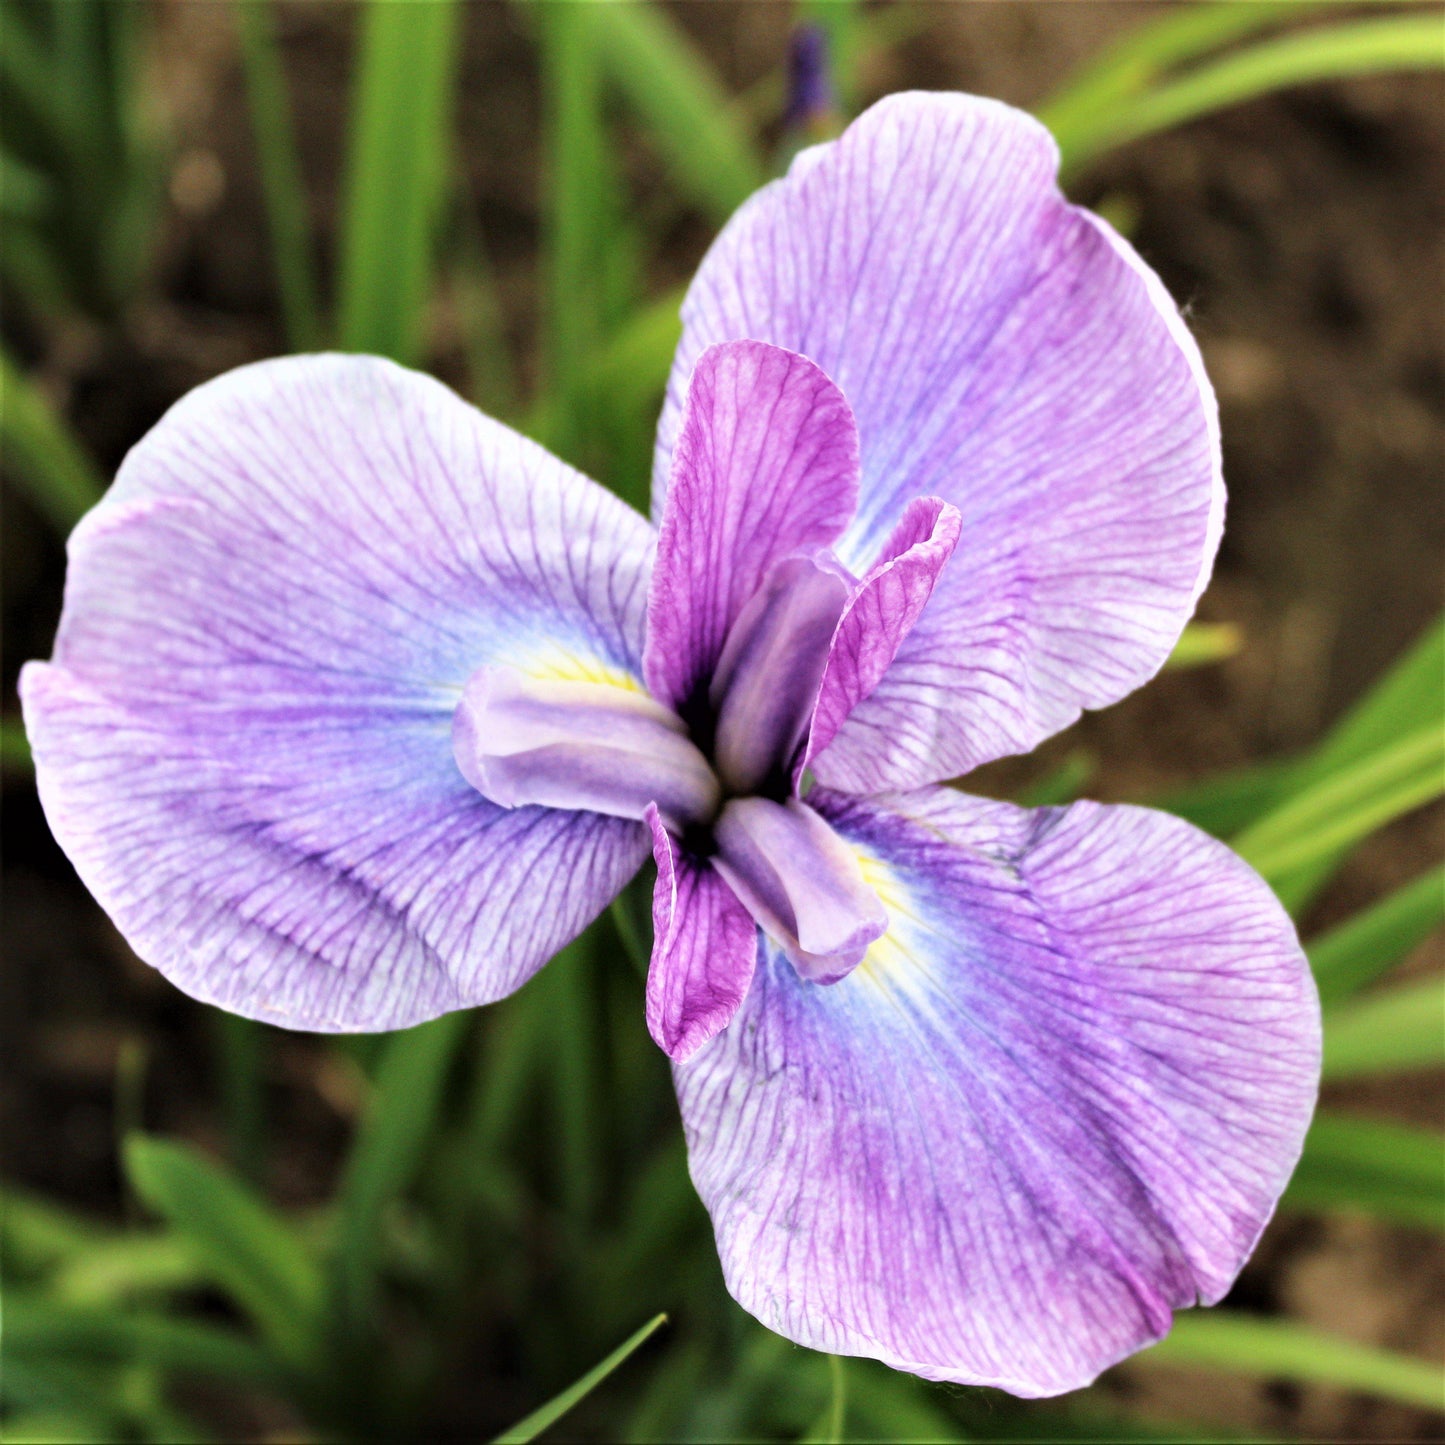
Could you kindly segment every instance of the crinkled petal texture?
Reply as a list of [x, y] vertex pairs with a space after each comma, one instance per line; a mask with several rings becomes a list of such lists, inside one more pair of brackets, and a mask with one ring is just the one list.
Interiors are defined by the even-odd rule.
[[1292, 925], [1260, 877], [1220, 844], [1169, 814], [1091, 804], [1033, 812], [935, 789], [865, 801], [817, 791], [809, 798], [855, 848], [892, 917], [889, 931], [852, 974], [832, 987], [807, 986], [772, 948], [731, 1028], [675, 1071], [695, 1183], [714, 1220], [726, 1280], [735, 1297], [769, 1327], [818, 1350], [868, 1355], [930, 1378], [998, 1386], [1027, 1397], [1069, 1391], [1168, 1330], [1173, 1309], [1222, 1297], [1254, 1244], [1298, 1158], [1317, 1089], [1320, 1046], [1318, 1000]]
[[689, 855], [666, 830], [655, 807], [647, 814], [657, 869], [653, 905], [654, 940], [646, 991], [646, 1019], [654, 1040], [673, 1060], [684, 1061], [731, 1022], [748, 990], [755, 971], [759, 947], [757, 925], [727, 883], [708, 863]]
[[535, 807], [501, 810], [467, 784], [452, 757], [451, 718], [469, 673], [486, 662], [560, 676], [638, 676], [653, 537], [645, 522], [598, 487], [431, 380], [375, 358], [323, 356], [262, 363], [230, 373], [186, 396], [131, 453], [108, 497], [72, 535], [65, 607], [52, 663], [27, 667], [22, 693], [47, 818], [84, 880], [140, 954], [195, 996], [280, 1025], [323, 1030], [395, 1028], [513, 991], [606, 904], [647, 853], [647, 831], [639, 822]]
[[858, 505], [858, 434], [846, 401], [831, 380], [808, 359], [770, 345], [745, 341], [713, 347], [688, 365], [686, 408], [681, 418], [669, 503], [659, 510], [657, 561], [651, 584], [645, 664], [648, 686], [660, 702], [684, 707], [712, 675], [732, 625], [779, 559], [828, 547], [844, 530]]
[[[690, 290], [656, 451], [654, 513], [660, 516], [690, 373], [706, 346], [732, 338], [761, 339], [809, 357], [842, 389], [860, 429], [861, 506], [837, 550], [859, 576], [867, 570], [912, 497], [935, 496], [958, 507], [962, 538], [929, 603], [880, 684], [839, 733], [839, 745], [853, 733], [892, 789], [954, 776], [995, 757], [1026, 751], [1088, 709], [1114, 702], [1151, 676], [1167, 656], [1208, 577], [1223, 521], [1216, 407], [1196, 347], [1158, 279], [1106, 224], [1067, 203], [1056, 187], [1057, 149], [1042, 125], [1010, 107], [964, 95], [893, 95], [866, 112], [837, 142], [802, 153], [790, 172], [743, 206], [708, 253]], [[835, 784], [853, 791], [858, 781], [840, 768]], [[814, 769], [827, 782], [831, 766], [825, 753]]]

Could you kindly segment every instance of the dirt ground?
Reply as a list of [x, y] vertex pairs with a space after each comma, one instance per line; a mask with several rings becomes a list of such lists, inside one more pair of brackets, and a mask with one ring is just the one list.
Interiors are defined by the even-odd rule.
[[[1124, 149], [1079, 178], [1075, 198], [1135, 216], [1134, 242], [1186, 306], [1220, 396], [1230, 505], [1223, 551], [1200, 615], [1240, 625], [1247, 645], [1219, 666], [1170, 674], [1023, 762], [991, 768], [980, 786], [1005, 790], [1038, 775], [1082, 743], [1100, 758], [1092, 794], [1135, 800], [1217, 770], [1304, 747], [1401, 653], [1440, 608], [1445, 501], [1445, 78], [1421, 74], [1310, 87], [1249, 104]], [[4, 794], [5, 960], [0, 1022], [5, 1064], [0, 1116], [8, 1175], [86, 1207], [119, 1207], [114, 1165], [115, 1078], [135, 1049], [147, 1053], [146, 1125], [210, 1138], [216, 1129], [207, 1047], [190, 1004], [130, 957], [50, 840], [28, 781], [7, 776]], [[176, 137], [154, 286], [113, 331], [41, 328], [7, 307], [9, 341], [38, 371], [107, 472], [175, 397], [219, 370], [284, 349], [234, 36], [224, 6], [167, 0], [152, 90]], [[1272, 1230], [1238, 1288], [1245, 1303], [1277, 1305], [1321, 1330], [1435, 1359], [1445, 1358], [1445, 1263], [1437, 1236], [1341, 1217], [1285, 1220]], [[511, 8], [484, 0], [470, 9], [460, 119], [467, 184], [497, 276], [509, 334], [525, 376], [533, 365], [539, 161], [537, 79], [530, 45]], [[916, 7], [909, 35], [863, 73], [864, 99], [898, 88], [963, 88], [1034, 106], [1105, 41], [1160, 11], [1158, 4], [981, 2]], [[1309, 1439], [1440, 1439], [1445, 1420], [1362, 1397], [1123, 1366], [1098, 1387], [1150, 1416], [1178, 1412], [1236, 1428]], [[324, 258], [334, 236], [353, 15], [340, 6], [289, 3], [280, 9], [303, 158]], [[47, 653], [59, 607], [64, 553], [20, 497], [5, 491], [4, 708], [11, 715], [19, 663]], [[345, 1132], [317, 1049], [302, 1038], [282, 1053], [276, 1096], [292, 1143], [278, 1185], [299, 1199], [323, 1190]], [[675, 10], [739, 92], [768, 72], [787, 41], [787, 6], [717, 0]], [[1362, 850], [1308, 924], [1329, 924], [1445, 853], [1445, 812], [1435, 808], [1402, 820]], [[1371, 1114], [1445, 1126], [1440, 1076], [1330, 1090], [1329, 1103]], [[682, 216], [655, 267], [657, 284], [685, 278], [708, 241], [708, 227]], [[434, 318], [433, 370], [458, 380], [457, 329], [443, 307]], [[640, 145], [629, 169], [642, 204], [663, 178]], [[1438, 970], [1445, 952], [1435, 939], [1407, 967]]]

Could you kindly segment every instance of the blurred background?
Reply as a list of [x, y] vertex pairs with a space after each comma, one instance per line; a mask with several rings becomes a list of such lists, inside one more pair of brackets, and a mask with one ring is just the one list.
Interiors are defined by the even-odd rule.
[[[488, 1438], [558, 1396], [553, 1439], [1435, 1440], [1445, 1431], [1445, 1095], [1442, 541], [1445, 537], [1445, 17], [1433, 5], [1238, 3], [604, 3], [417, 0], [0, 0], [0, 300], [4, 530], [3, 1217], [5, 1439], [22, 1440]], [[326, 1040], [234, 1021], [183, 997], [131, 955], [51, 840], [37, 801], [14, 693], [20, 663], [48, 654], [61, 603], [65, 536], [135, 441], [189, 388], [247, 360], [325, 346], [382, 352], [427, 369], [641, 505], [681, 291], [719, 225], [754, 188], [879, 96], [902, 88], [961, 89], [998, 97], [1044, 116], [1064, 146], [1066, 190], [1123, 228], [1185, 308], [1221, 399], [1230, 513], [1215, 579], [1173, 665], [1144, 691], [967, 786], [1031, 803], [1089, 796], [1166, 805], [1231, 840], [1269, 877], [1300, 921], [1327, 1005], [1326, 1089], [1303, 1164], [1255, 1258], [1221, 1309], [1182, 1316], [1172, 1338], [1063, 1401], [1022, 1404], [994, 1392], [946, 1388], [792, 1347], [753, 1322], [725, 1296], [705, 1214], [691, 1191], [667, 1067], [642, 1026], [640, 897], [630, 897], [512, 1000], [384, 1039]]]

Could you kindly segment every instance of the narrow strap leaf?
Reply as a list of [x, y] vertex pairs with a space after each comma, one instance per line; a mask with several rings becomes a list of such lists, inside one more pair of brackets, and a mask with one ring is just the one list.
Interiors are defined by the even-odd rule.
[[1307, 949], [1323, 1004], [1328, 1006], [1347, 998], [1401, 960], [1445, 920], [1445, 863], [1418, 876], [1410, 883], [1311, 942]]
[[1445, 1064], [1445, 981], [1435, 974], [1327, 1011], [1324, 1020], [1323, 1075], [1328, 1079], [1385, 1074]]
[[[1355, 843], [1378, 828], [1445, 791], [1445, 754], [1438, 725], [1432, 723], [1321, 780], [1289, 799], [1234, 840], [1235, 848], [1277, 887], [1293, 871], [1305, 869]], [[1280, 889], [1288, 905], [1292, 900]]]
[[275, 1386], [283, 1383], [284, 1376], [270, 1356], [236, 1332], [198, 1322], [147, 1313], [118, 1313], [111, 1309], [73, 1308], [27, 1298], [11, 1290], [5, 1302], [5, 1344], [7, 1357], [87, 1357], [127, 1364], [146, 1363], [166, 1369], [215, 1377], [233, 1382]]
[[436, 230], [445, 196], [458, 32], [464, 8], [446, 0], [371, 0], [364, 13], [360, 60], [353, 104], [340, 258], [340, 336], [343, 349], [382, 354], [407, 364], [417, 360], [435, 256]]
[[21, 484], [30, 500], [57, 531], [65, 535], [104, 492], [104, 482], [76, 439], [39, 390], [24, 376], [7, 353], [0, 352], [0, 443], [15, 480]]
[[238, 29], [273, 252], [289, 343], [294, 351], [311, 351], [321, 344], [320, 309], [318, 305], [305, 189], [294, 139], [284, 74], [275, 41], [274, 18], [269, 0], [234, 0], [233, 9]]
[[1307, 1138], [1304, 1153], [1282, 1201], [1282, 1207], [1303, 1210], [1351, 1210], [1407, 1224], [1445, 1230], [1445, 1136], [1437, 1131], [1383, 1121], [1322, 1112], [1316, 1116]]
[[1437, 69], [1445, 65], [1438, 17], [1392, 16], [1288, 34], [1209, 63], [1138, 97], [1095, 113], [1095, 122], [1087, 127], [1080, 123], [1073, 131], [1063, 167], [1068, 172], [1100, 154], [1135, 139], [1277, 89], [1307, 82], [1407, 69]]
[[283, 1357], [294, 1363], [305, 1363], [316, 1345], [322, 1295], [319, 1267], [288, 1223], [253, 1192], [190, 1148], [174, 1141], [132, 1135], [125, 1143], [124, 1160], [130, 1182], [140, 1198], [192, 1244], [212, 1274], [257, 1323]]
[[1187, 1365], [1291, 1382], [1320, 1383], [1336, 1388], [1354, 1389], [1429, 1410], [1439, 1410], [1445, 1385], [1439, 1365], [1359, 1344], [1272, 1319], [1250, 1317], [1224, 1310], [1179, 1316], [1169, 1337], [1136, 1358], [1142, 1365]]
[[467, 1012], [456, 1012], [390, 1037], [347, 1163], [339, 1195], [338, 1223], [333, 1260], [332, 1295], [344, 1327], [358, 1328], [367, 1320], [381, 1253], [381, 1220], [386, 1207], [412, 1183], [436, 1128], [447, 1074], [472, 1018]]
[[520, 1445], [533, 1440], [574, 1407], [613, 1372], [667, 1321], [667, 1314], [659, 1314], [638, 1330], [610, 1354], [568, 1388], [495, 1438], [494, 1445]]
[[1166, 662], [1166, 666], [1174, 669], [1195, 667], [1224, 660], [1237, 654], [1243, 645], [1243, 639], [1238, 627], [1230, 623], [1192, 623], [1187, 625]]
[[587, 8], [597, 45], [611, 79], [627, 100], [672, 171], [679, 185], [720, 224], [768, 178], [759, 153], [737, 124], [721, 82], [674, 21], [661, 7], [639, 4], [632, 0], [614, 0]]

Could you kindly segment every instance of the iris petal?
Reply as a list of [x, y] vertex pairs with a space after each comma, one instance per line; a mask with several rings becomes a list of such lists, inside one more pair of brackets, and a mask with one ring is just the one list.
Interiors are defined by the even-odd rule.
[[430, 380], [374, 358], [314, 357], [264, 363], [233, 372], [186, 396], [131, 453], [108, 497], [76, 530], [54, 662], [28, 666], [21, 684], [42, 798], [53, 830], [86, 882], [139, 953], [191, 994], [293, 1028], [394, 1028], [512, 991], [597, 913], [646, 856], [646, 829], [637, 822], [530, 807], [504, 812], [469, 786], [451, 756], [451, 718], [469, 673], [484, 662], [638, 674], [652, 536], [645, 522], [593, 484]]
[[1168, 655], [1210, 573], [1224, 508], [1215, 403], [1194, 342], [1156, 276], [1104, 223], [1067, 203], [1056, 187], [1057, 148], [1041, 124], [1000, 103], [959, 95], [898, 94], [875, 105], [836, 142], [802, 153], [787, 176], [759, 193], [735, 215], [704, 260], [683, 307], [684, 327], [657, 440], [653, 514], [662, 514], [683, 424], [685, 386], [704, 348], [733, 337], [752, 337], [808, 356], [842, 388], [860, 429], [862, 475], [858, 515], [836, 548], [845, 563], [861, 573], [913, 497], [933, 495], [957, 507], [963, 524], [957, 553], [884, 679], [848, 723], [891, 788], [952, 777], [992, 758], [1028, 750], [1088, 709], [1112, 703], [1152, 676]]
[[1299, 1154], [1319, 1081], [1319, 1004], [1291, 923], [1261, 879], [1222, 845], [1165, 813], [1089, 804], [1035, 813], [933, 789], [866, 802], [816, 790], [810, 799], [855, 850], [890, 914], [889, 930], [852, 974], [828, 989], [806, 985], [773, 947], [766, 950], [747, 998], [729, 1030], [675, 1072], [696, 1186], [712, 1215], [728, 1288], [761, 1321], [798, 1342], [826, 1351], [869, 1355], [925, 1376], [1043, 1396], [1073, 1389], [1168, 1330], [1172, 1310], [1223, 1296], [1266, 1222]]
[[778, 560], [828, 546], [847, 527], [857, 503], [858, 438], [847, 402], [829, 378], [807, 359], [761, 342], [718, 345], [689, 359], [686, 412], [680, 420], [669, 504], [661, 514], [657, 559], [649, 599], [645, 673], [652, 695], [672, 706], [684, 709], [711, 677], [732, 624]]
[[648, 815], [658, 873], [653, 902], [654, 943], [647, 984], [646, 1018], [654, 1040], [677, 1063], [687, 1059], [732, 1021], [753, 979], [758, 951], [758, 933], [754, 921], [732, 891], [710, 865], [689, 855], [668, 832], [655, 808]]
[[912, 500], [881, 555], [852, 595], [829, 647], [820, 688], [812, 710], [807, 744], [798, 761], [797, 776], [810, 765], [819, 780], [832, 787], [867, 795], [887, 788], [889, 739], [876, 736], [875, 726], [856, 726], [834, 747], [835, 740], [851, 715], [875, 692], [926, 606], [960, 538], [960, 519], [957, 509], [932, 497]]

